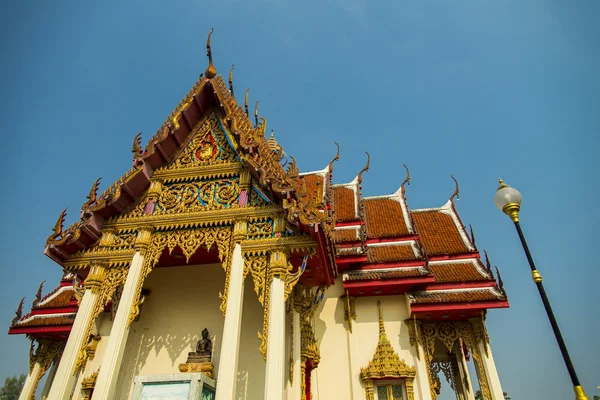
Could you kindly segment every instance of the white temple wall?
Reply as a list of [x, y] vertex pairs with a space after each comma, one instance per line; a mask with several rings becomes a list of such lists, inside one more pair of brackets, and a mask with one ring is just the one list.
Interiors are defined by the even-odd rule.
[[[410, 366], [414, 366], [417, 361], [415, 351], [410, 344], [408, 328], [404, 320], [408, 319], [407, 296], [387, 296], [361, 297], [355, 299], [356, 318], [353, 322], [353, 333], [348, 332], [348, 322], [344, 320], [344, 303], [338, 298], [344, 294], [341, 279], [337, 279], [335, 284], [327, 290], [322, 304], [315, 314], [315, 333], [320, 349], [321, 361], [313, 376], [312, 389], [315, 399], [341, 398], [346, 399], [366, 399], [364, 387], [360, 378], [360, 369], [367, 366], [372, 359], [379, 339], [379, 313], [376, 301], [381, 301], [384, 324], [387, 336], [397, 354]], [[424, 398], [415, 380], [414, 389], [415, 399]]]
[[[128, 399], [132, 397], [134, 376], [179, 373], [178, 364], [185, 363], [189, 352], [194, 351], [203, 329], [208, 328], [213, 345], [213, 356], [214, 374], [218, 371], [220, 348], [224, 318], [219, 309], [220, 302], [219, 293], [223, 291], [225, 274], [220, 264], [172, 267], [154, 269], [144, 283], [144, 288], [149, 289], [150, 293], [146, 298], [138, 321], [132, 323], [117, 383], [116, 399]], [[251, 280], [246, 281], [238, 372], [238, 391], [240, 399], [259, 399], [263, 397], [264, 374], [264, 362], [258, 350], [260, 342], [257, 337], [257, 333], [262, 327], [262, 308], [253, 294]]]

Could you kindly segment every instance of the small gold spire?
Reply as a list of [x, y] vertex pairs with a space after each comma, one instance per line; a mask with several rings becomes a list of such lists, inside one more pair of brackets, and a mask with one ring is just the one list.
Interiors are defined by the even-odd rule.
[[256, 101], [255, 106], [254, 116], [255, 120], [255, 126], [258, 126], [258, 107], [259, 101]]
[[247, 89], [245, 94], [245, 98], [244, 102], [245, 112], [248, 117], [249, 115], [248, 101], [249, 89]]
[[410, 184], [411, 177], [409, 169], [404, 163], [402, 164], [406, 170], [407, 174], [407, 176], [406, 178], [401, 185], [401, 192], [404, 196], [405, 192], [405, 184], [411, 185]]
[[236, 97], [234, 95], [233, 82], [233, 78], [232, 73], [234, 69], [234, 66], [233, 63], [229, 73], [229, 89], [232, 97]]
[[501, 188], [508, 187], [508, 185], [504, 183], [505, 182], [501, 179], [503, 178], [499, 178], [499, 186], [497, 190], [500, 190]]
[[214, 31], [214, 28], [212, 28], [208, 35], [206, 46], [207, 50], [207, 55], [209, 59], [209, 64], [204, 74], [207, 79], [211, 79], [215, 77], [216, 75], [216, 69], [214, 65], [213, 66], [211, 47], [210, 41], [211, 39], [211, 35]]
[[454, 180], [455, 184], [455, 190], [453, 194], [451, 195], [450, 200], [453, 204], [454, 202], [454, 198], [460, 199], [460, 194], [458, 181], [456, 179], [452, 174], [451, 177]]

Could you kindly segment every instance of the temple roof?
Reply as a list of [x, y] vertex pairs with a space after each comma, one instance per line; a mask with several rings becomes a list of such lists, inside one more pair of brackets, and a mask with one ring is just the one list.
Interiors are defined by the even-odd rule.
[[49, 293], [41, 298], [41, 284], [36, 298], [29, 313], [23, 316], [21, 314], [22, 306], [20, 305], [17, 315], [10, 326], [8, 334], [27, 334], [34, 337], [43, 338], [63, 339], [67, 337], [73, 324], [78, 308], [78, 304], [74, 288], [75, 276], [67, 273], [63, 277], [59, 285]]
[[[370, 155], [366, 165], [351, 182], [333, 184], [333, 166], [340, 153], [322, 170], [299, 174], [294, 157], [281, 161], [286, 154], [271, 134], [270, 140], [265, 137], [266, 121], [255, 112], [255, 123], [249, 118], [247, 100], [244, 107], [239, 105], [233, 95], [233, 86], [227, 87], [213, 65], [208, 41], [209, 67], [143, 149], [140, 135], [135, 136], [133, 146], [133, 167], [98, 196], [99, 179], [94, 183], [81, 210], [81, 220], [63, 230], [65, 212], [61, 213], [46, 246], [46, 253], [61, 265], [73, 255], [98, 243], [105, 221], [120, 218], [139, 204], [148, 189], [153, 173], [174, 160], [192, 138], [201, 123], [216, 112], [219, 125], [230, 134], [237, 162], [244, 163], [262, 190], [270, 191], [270, 196], [283, 204], [287, 219], [318, 239], [320, 256], [328, 266], [326, 277], [314, 284], [332, 284], [338, 273], [343, 274], [344, 285], [351, 295], [410, 294], [411, 304], [425, 304], [427, 299], [441, 304], [451, 302], [473, 302], [476, 294], [446, 294], [470, 284], [468, 293], [485, 293], [490, 299], [508, 306], [501, 281], [497, 283], [488, 262], [484, 265], [472, 238], [468, 235], [455, 207], [454, 200], [458, 195], [458, 181], [454, 193], [442, 207], [410, 210], [407, 203], [405, 185], [410, 183], [410, 172], [406, 166], [407, 176], [395, 193], [372, 197], [362, 197], [363, 174], [369, 170]], [[57, 291], [52, 301], [58, 305], [67, 301], [68, 293]], [[52, 308], [49, 301], [41, 305]], [[364, 291], [360, 285], [371, 288]]]

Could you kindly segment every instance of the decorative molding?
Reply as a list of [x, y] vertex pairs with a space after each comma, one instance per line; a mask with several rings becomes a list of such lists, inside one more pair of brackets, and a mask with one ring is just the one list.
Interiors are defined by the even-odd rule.
[[[54, 341], [42, 339], [35, 339], [31, 338], [31, 342], [29, 358], [29, 375], [33, 372], [35, 364], [39, 364], [40, 368], [36, 376], [30, 377], [34, 380], [32, 392], [32, 399], [35, 399], [35, 393], [40, 381], [46, 372], [51, 366], [53, 362], [57, 361], [64, 349], [66, 342], [62, 341]], [[37, 342], [37, 347], [34, 352], [35, 342]]]
[[99, 371], [96, 371], [89, 376], [85, 378], [82, 379], [81, 388], [81, 389], [83, 400], [90, 400], [92, 396], [95, 386]]
[[408, 320], [404, 321], [408, 324], [411, 344], [416, 346], [418, 350], [418, 344], [423, 345], [425, 362], [428, 367], [428, 375], [432, 399], [435, 400], [439, 393], [439, 378], [437, 375], [437, 366], [432, 366], [432, 364], [438, 362], [434, 358], [434, 352], [436, 341], [440, 341], [446, 348], [449, 352], [453, 352], [456, 344], [461, 346], [465, 345], [473, 357], [478, 374], [478, 379], [483, 398], [483, 400], [490, 400], [492, 399], [488, 381], [485, 375], [482, 354], [479, 349], [479, 344], [483, 342], [485, 344], [487, 340], [487, 335], [481, 326], [485, 322], [480, 318], [473, 318], [468, 321], [428, 322], [424, 322], [420, 320]]
[[348, 322], [348, 327], [351, 334], [352, 332], [352, 321], [356, 319], [355, 298], [349, 295], [347, 290], [346, 295], [340, 296], [340, 300], [344, 303], [344, 320]]

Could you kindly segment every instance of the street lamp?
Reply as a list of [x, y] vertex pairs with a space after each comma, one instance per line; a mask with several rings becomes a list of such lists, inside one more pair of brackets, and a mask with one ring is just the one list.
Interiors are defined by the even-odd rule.
[[514, 223], [531, 269], [533, 281], [535, 282], [541, 297], [555, 336], [568, 371], [573, 385], [577, 400], [588, 400], [584, 390], [580, 384], [564, 341], [549, 301], [542, 282], [542, 277], [535, 265], [519, 223], [519, 213], [522, 197], [520, 193], [515, 189], [507, 185], [500, 178], [499, 183], [500, 184], [494, 197], [494, 202], [497, 207], [510, 217]]

